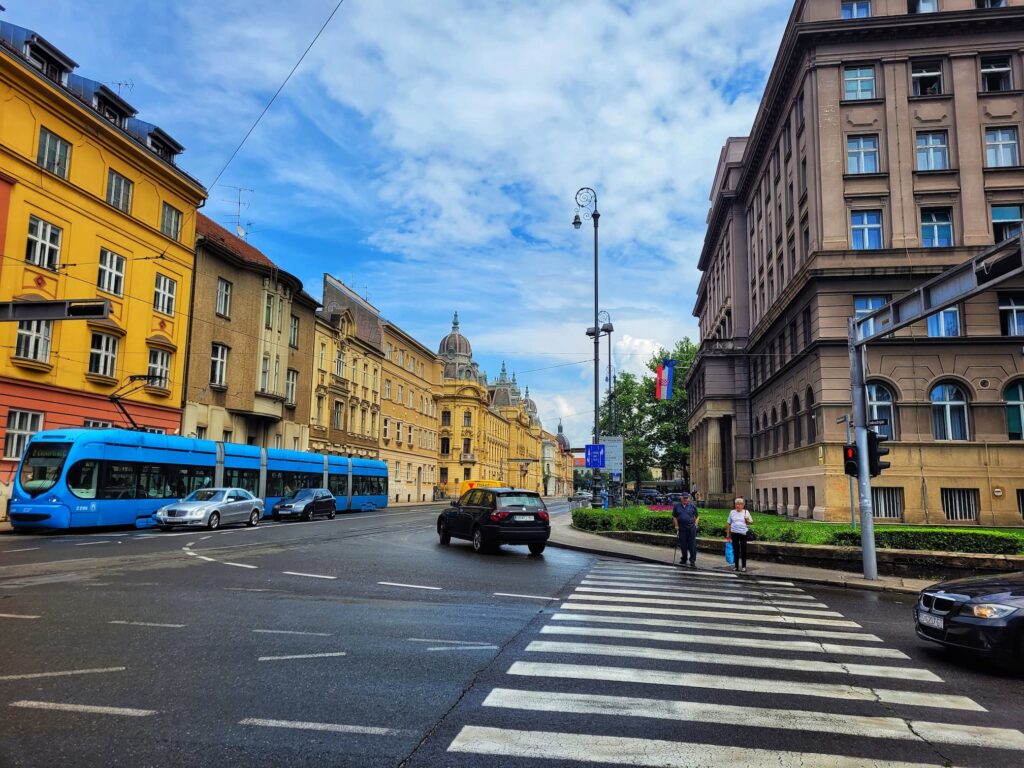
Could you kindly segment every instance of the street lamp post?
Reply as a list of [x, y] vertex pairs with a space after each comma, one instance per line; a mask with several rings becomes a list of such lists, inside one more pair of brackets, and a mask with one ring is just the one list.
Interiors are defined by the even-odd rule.
[[[594, 228], [594, 323], [592, 328], [587, 330], [590, 336], [592, 331], [594, 347], [594, 416], [593, 439], [595, 444], [600, 443], [599, 412], [599, 380], [600, 376], [598, 307], [599, 297], [598, 240], [598, 229], [600, 216], [597, 206], [597, 193], [591, 188], [585, 187], [579, 189], [574, 197], [577, 204], [576, 214], [572, 223], [575, 229], [579, 230], [582, 225], [580, 212], [592, 219]], [[592, 505], [597, 509], [600, 505], [598, 489], [595, 482], [592, 494]]]
[[614, 403], [612, 369], [612, 348], [611, 335], [614, 329], [609, 313], [605, 310], [599, 311], [599, 316], [603, 316], [604, 321], [600, 328], [601, 334], [607, 337], [608, 341], [608, 361], [607, 366], [608, 370], [607, 379], [608, 404], [609, 408], [609, 430], [615, 435]]

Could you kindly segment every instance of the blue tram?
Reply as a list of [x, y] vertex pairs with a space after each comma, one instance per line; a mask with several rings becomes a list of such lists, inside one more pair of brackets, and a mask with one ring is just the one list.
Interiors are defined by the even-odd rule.
[[117, 429], [63, 429], [39, 432], [30, 439], [16, 475], [10, 507], [10, 520], [14, 528], [65, 528], [133, 525], [142, 528], [155, 526], [152, 514], [160, 507], [206, 485], [242, 487], [265, 500], [266, 515], [283, 495], [304, 487], [327, 487], [335, 494], [337, 511], [386, 508], [388, 496], [387, 465], [382, 461], [260, 447]]

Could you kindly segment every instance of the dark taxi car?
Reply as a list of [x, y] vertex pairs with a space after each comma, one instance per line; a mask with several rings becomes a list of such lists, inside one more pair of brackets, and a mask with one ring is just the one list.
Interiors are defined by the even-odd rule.
[[921, 638], [955, 648], [1024, 663], [1024, 572], [959, 579], [940, 583], [922, 590], [914, 610], [917, 635]]
[[468, 491], [438, 517], [437, 530], [441, 545], [448, 545], [453, 537], [470, 540], [476, 552], [494, 549], [502, 544], [527, 545], [532, 554], [538, 555], [543, 552], [550, 534], [550, 518], [543, 501], [538, 493], [521, 489], [505, 488], [477, 488]]
[[284, 517], [295, 517], [310, 521], [318, 514], [322, 514], [333, 520], [336, 514], [335, 498], [331, 491], [325, 488], [307, 488], [298, 490], [283, 498], [272, 507], [272, 515], [274, 520], [278, 520]]

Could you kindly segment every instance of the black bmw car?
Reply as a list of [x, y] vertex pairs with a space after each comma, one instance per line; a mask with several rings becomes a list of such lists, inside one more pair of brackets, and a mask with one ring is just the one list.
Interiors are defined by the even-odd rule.
[[921, 638], [947, 646], [1013, 660], [1024, 664], [1024, 571], [1006, 574], [964, 578], [936, 584], [922, 591], [914, 611], [917, 635]]
[[437, 531], [441, 545], [448, 545], [452, 538], [469, 539], [476, 552], [494, 549], [502, 544], [527, 545], [532, 554], [538, 555], [543, 552], [550, 534], [550, 517], [543, 500], [538, 493], [521, 489], [488, 487], [468, 490], [458, 501], [452, 501], [450, 507], [441, 513], [437, 522]]

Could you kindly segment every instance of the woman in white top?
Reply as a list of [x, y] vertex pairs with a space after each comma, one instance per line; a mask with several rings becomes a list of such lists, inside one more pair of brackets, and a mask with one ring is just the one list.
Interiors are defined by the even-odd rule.
[[750, 514], [745, 508], [745, 500], [741, 498], [735, 498], [735, 508], [729, 514], [727, 524], [727, 534], [726, 541], [733, 542], [734, 558], [734, 570], [746, 572], [747, 556], [747, 539], [749, 528], [753, 521]]

